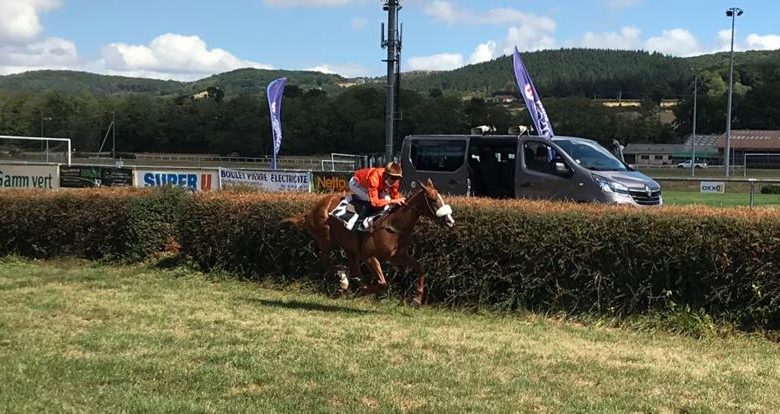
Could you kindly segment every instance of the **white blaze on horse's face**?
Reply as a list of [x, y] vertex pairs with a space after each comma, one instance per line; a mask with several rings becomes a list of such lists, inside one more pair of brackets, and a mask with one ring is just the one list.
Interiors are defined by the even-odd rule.
[[449, 227], [453, 227], [455, 222], [452, 216], [453, 211], [450, 205], [446, 204], [440, 194], [437, 194], [436, 208], [435, 214], [438, 218], [442, 218], [445, 220], [445, 224]]

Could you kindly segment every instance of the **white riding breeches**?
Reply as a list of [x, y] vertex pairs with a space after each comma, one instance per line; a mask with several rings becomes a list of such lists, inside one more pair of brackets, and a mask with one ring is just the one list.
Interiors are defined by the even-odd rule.
[[[349, 182], [349, 187], [354, 196], [363, 201], [370, 202], [369, 197], [368, 190], [364, 187], [358, 182], [357, 178], [352, 177]], [[379, 192], [379, 198], [388, 200], [391, 198], [387, 192]]]

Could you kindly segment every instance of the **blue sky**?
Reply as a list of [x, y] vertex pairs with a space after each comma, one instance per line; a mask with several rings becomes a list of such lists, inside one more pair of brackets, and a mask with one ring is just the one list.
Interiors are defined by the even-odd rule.
[[[383, 50], [379, 48], [379, 24], [386, 19], [381, 0], [52, 0], [0, 0], [0, 75], [40, 69], [71, 69], [97, 73], [170, 79], [191, 80], [243, 67], [316, 70], [348, 76], [374, 76], [384, 74]], [[736, 20], [736, 50], [780, 49], [780, 0], [744, 0], [740, 3], [712, 0], [401, 0], [404, 31], [402, 70], [447, 70], [505, 55], [515, 45], [522, 51], [575, 47], [652, 50], [683, 57], [729, 49], [731, 21], [724, 13], [728, 7], [740, 7], [746, 12]]]

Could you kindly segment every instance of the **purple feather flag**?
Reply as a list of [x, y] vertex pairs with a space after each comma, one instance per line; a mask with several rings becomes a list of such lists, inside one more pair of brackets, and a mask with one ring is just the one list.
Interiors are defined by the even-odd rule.
[[273, 135], [273, 150], [272, 169], [276, 171], [277, 165], [277, 157], [281, 144], [282, 139], [281, 118], [281, 106], [284, 88], [286, 84], [286, 78], [280, 78], [271, 82], [267, 88], [267, 95], [269, 106], [271, 123]]
[[517, 48], [514, 49], [514, 69], [516, 80], [527, 107], [537, 133], [539, 136], [553, 137], [554, 135], [551, 124], [547, 116], [546, 112], [538, 95], [529, 74], [524, 65]]

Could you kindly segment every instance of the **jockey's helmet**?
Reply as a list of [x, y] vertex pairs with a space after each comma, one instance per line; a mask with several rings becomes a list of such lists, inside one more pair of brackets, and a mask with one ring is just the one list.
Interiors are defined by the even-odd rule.
[[386, 164], [384, 173], [387, 177], [391, 177], [402, 178], [402, 169], [400, 164], [392, 161]]

